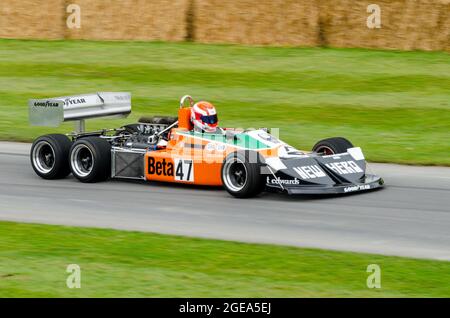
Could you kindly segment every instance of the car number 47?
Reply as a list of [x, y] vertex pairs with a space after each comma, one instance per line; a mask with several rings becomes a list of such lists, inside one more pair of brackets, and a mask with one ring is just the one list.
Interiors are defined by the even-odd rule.
[[175, 159], [175, 180], [178, 181], [184, 181], [193, 182], [194, 180], [194, 168], [193, 161], [189, 159], [188, 160], [184, 159]]

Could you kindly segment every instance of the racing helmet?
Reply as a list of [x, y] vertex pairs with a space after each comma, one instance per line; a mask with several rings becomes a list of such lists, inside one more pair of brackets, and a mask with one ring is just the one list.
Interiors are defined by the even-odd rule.
[[210, 103], [205, 101], [201, 101], [194, 104], [191, 109], [191, 120], [195, 130], [212, 133], [216, 131], [218, 124], [218, 120], [217, 113], [215, 107]]

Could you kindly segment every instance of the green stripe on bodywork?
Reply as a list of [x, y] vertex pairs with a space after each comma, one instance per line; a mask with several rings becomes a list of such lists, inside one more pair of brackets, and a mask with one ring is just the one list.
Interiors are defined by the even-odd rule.
[[195, 138], [201, 138], [210, 140], [214, 142], [222, 143], [233, 146], [247, 149], [251, 150], [255, 150], [268, 149], [272, 147], [244, 133], [237, 134], [231, 138], [221, 134], [207, 133], [202, 133], [190, 131], [192, 132], [180, 133], [178, 134], [188, 136]]

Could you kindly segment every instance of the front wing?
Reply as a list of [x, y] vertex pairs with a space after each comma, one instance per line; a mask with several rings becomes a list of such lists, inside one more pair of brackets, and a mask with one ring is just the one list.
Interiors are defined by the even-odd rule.
[[302, 186], [282, 185], [267, 184], [267, 187], [276, 190], [285, 192], [292, 195], [297, 194], [337, 194], [359, 192], [364, 191], [371, 190], [382, 187], [384, 183], [383, 179], [379, 176], [373, 175], [366, 175], [365, 180], [362, 182], [346, 184], [335, 185], [329, 186], [330, 185]]
[[330, 156], [321, 156], [313, 153], [302, 157], [290, 158], [279, 158], [275, 160], [267, 160], [267, 164], [269, 172], [266, 176], [266, 188], [281, 191], [290, 194], [332, 194], [347, 193], [371, 190], [382, 187], [384, 183], [383, 179], [379, 176], [366, 173], [366, 163], [363, 154], [359, 148], [350, 148], [349, 152]]

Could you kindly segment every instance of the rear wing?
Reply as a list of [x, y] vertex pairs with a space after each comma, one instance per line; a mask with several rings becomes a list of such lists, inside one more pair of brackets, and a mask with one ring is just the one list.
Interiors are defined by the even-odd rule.
[[32, 126], [45, 126], [58, 127], [62, 122], [71, 121], [80, 121], [79, 130], [84, 130], [84, 119], [103, 117], [127, 117], [131, 112], [131, 94], [126, 92], [98, 92], [98, 93], [59, 97], [44, 99], [29, 99], [29, 121]]

